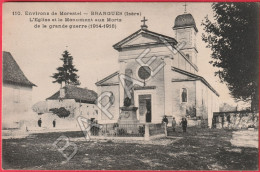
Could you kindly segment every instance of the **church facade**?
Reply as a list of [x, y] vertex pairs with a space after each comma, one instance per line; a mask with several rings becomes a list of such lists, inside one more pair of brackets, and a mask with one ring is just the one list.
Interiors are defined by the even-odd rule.
[[176, 17], [173, 29], [174, 38], [150, 31], [145, 24], [145, 18], [143, 21], [144, 23], [139, 30], [114, 45], [114, 49], [118, 51], [119, 55], [118, 59], [120, 68], [114, 73], [97, 82], [96, 84], [99, 96], [103, 93], [108, 92], [113, 96], [113, 101], [108, 97], [104, 97], [100, 103], [112, 102], [108, 110], [112, 115], [112, 119], [102, 112], [102, 107], [99, 119], [99, 123], [116, 123], [120, 117], [121, 112], [120, 107], [123, 107], [126, 97], [130, 97], [133, 106], [137, 107], [136, 115], [139, 122], [144, 123], [148, 122], [155, 123], [161, 123], [162, 119], [164, 115], [175, 117], [176, 121], [180, 121], [182, 117], [193, 119], [203, 119], [208, 120], [208, 125], [211, 126], [213, 112], [218, 112], [219, 108], [218, 99], [219, 95], [215, 89], [202, 77], [198, 75], [197, 58], [198, 53], [197, 49], [196, 40], [198, 30], [195, 23], [193, 16], [185, 13]]

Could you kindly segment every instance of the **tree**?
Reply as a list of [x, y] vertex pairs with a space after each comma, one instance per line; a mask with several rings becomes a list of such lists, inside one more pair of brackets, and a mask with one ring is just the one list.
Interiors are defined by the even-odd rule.
[[65, 118], [69, 116], [70, 115], [70, 111], [64, 108], [65, 107], [61, 107], [59, 108], [53, 108], [48, 111], [50, 111], [54, 114], [58, 116], [60, 118]]
[[48, 112], [48, 105], [46, 101], [40, 101], [38, 102], [32, 106], [32, 110], [38, 114], [43, 114]]
[[213, 3], [212, 7], [215, 21], [213, 22], [209, 20], [207, 15], [202, 23], [205, 32], [202, 36], [203, 41], [207, 43], [207, 47], [212, 49], [210, 65], [211, 64], [219, 70], [214, 74], [219, 76], [220, 80], [226, 83], [233, 98], [239, 101], [251, 101], [251, 111], [258, 111], [258, 103], [259, 99], [258, 95], [259, 81], [258, 77], [259, 71], [259, 34], [258, 36], [259, 28], [259, 8], [258, 3]]
[[63, 61], [63, 65], [62, 66], [57, 68], [57, 70], [58, 72], [53, 74], [51, 77], [55, 79], [53, 82], [54, 83], [59, 83], [62, 87], [62, 82], [65, 82], [65, 85], [80, 85], [80, 83], [78, 79], [80, 77], [75, 73], [78, 72], [78, 71], [73, 64], [73, 58], [69, 53], [66, 49], [62, 55], [62, 58], [59, 59]]

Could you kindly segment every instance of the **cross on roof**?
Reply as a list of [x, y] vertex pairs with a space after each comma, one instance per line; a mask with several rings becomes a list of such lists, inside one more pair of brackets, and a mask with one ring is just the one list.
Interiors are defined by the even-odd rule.
[[188, 6], [185, 1], [185, 4], [183, 6], [185, 7], [184, 12], [185, 13], [187, 13], [186, 10], [187, 5]]
[[141, 22], [143, 22], [143, 26], [145, 26], [145, 22], [149, 20], [145, 19], [145, 16], [142, 21], [141, 19]]

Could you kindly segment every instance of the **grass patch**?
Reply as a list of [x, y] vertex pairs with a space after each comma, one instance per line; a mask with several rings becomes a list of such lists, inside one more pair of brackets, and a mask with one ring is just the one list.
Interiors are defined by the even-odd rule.
[[[155, 170], [258, 170], [258, 149], [254, 148], [245, 148], [232, 146], [229, 141], [233, 135], [231, 131], [212, 129], [188, 128], [187, 133], [182, 133], [180, 128], [177, 128], [177, 132], [168, 132], [173, 139], [176, 137], [181, 138], [176, 141], [168, 142], [171, 138], [159, 139], [149, 143], [149, 144], [133, 142], [119, 142], [110, 140], [106, 141], [74, 141], [78, 150], [76, 155], [67, 163], [62, 163], [66, 160], [60, 152], [52, 146], [56, 139], [63, 135], [71, 138], [84, 137], [82, 132], [46, 133], [36, 134], [28, 138], [18, 139], [7, 139], [2, 141], [3, 149], [3, 169], [17, 169], [68, 170]], [[72, 150], [68, 148], [68, 155]], [[60, 143], [61, 148], [63, 143]]]

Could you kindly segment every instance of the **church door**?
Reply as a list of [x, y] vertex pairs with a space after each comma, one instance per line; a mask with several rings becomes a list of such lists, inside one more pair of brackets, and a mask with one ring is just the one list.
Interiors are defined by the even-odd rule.
[[[147, 122], [151, 122], [152, 118], [152, 110], [151, 95], [149, 94], [145, 94], [147, 95], [139, 95], [139, 109], [140, 121]], [[145, 120], [142, 120], [143, 119]]]

